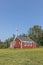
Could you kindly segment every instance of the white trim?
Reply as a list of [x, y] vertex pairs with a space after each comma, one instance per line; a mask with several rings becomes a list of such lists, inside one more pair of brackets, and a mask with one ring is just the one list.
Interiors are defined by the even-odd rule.
[[28, 41], [22, 41], [25, 42], [30, 42]]
[[16, 38], [18, 38], [21, 42], [22, 40], [17, 37], [16, 36], [13, 41], [15, 41]]

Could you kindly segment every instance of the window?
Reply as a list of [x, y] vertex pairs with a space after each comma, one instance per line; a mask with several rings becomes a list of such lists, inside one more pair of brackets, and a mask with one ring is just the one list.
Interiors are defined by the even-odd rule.
[[32, 46], [32, 42], [29, 42], [29, 46]]
[[20, 45], [20, 42], [19, 43]]
[[28, 45], [29, 47], [29, 42]]
[[28, 47], [29, 45], [29, 40], [27, 43]]
[[24, 42], [24, 46], [26, 46], [26, 42]]

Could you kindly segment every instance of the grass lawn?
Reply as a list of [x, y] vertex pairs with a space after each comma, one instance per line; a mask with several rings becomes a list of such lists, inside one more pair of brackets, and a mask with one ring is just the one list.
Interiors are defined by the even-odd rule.
[[34, 49], [0, 49], [0, 65], [43, 65], [43, 48], [36, 48]]

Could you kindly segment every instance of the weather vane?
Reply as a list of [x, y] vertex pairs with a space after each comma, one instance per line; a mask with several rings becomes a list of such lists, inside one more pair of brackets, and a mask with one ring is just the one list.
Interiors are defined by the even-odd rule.
[[18, 35], [18, 28], [16, 28], [16, 38]]

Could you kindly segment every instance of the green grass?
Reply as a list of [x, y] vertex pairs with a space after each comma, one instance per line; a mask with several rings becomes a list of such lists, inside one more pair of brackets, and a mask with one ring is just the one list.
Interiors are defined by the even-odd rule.
[[36, 48], [34, 49], [0, 49], [0, 65], [43, 65], [43, 48]]

